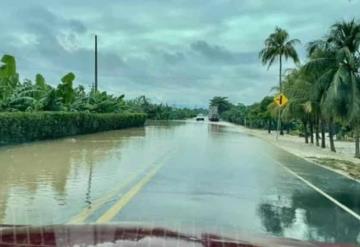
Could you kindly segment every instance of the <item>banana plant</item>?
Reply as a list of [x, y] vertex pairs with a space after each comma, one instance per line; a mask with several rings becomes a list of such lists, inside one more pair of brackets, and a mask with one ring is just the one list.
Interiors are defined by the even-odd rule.
[[18, 74], [16, 70], [16, 61], [14, 57], [9, 55], [4, 55], [0, 60], [2, 64], [0, 67], [0, 100], [1, 102], [5, 100], [10, 97], [13, 92], [19, 84], [19, 78]]

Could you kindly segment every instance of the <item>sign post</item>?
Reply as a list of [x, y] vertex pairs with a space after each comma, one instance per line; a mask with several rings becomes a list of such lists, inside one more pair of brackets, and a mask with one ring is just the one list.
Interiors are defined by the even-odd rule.
[[276, 139], [278, 139], [279, 133], [281, 126], [281, 108], [285, 106], [288, 102], [288, 99], [284, 94], [280, 93], [280, 94], [275, 96], [274, 99], [275, 104], [279, 107], [278, 121], [277, 126], [277, 132]]
[[283, 94], [280, 94], [274, 97], [274, 102], [280, 107], [281, 107], [285, 106], [288, 102], [288, 98]]

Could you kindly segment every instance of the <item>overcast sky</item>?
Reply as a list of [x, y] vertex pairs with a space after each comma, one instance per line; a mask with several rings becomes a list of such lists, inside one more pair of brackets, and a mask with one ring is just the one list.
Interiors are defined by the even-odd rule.
[[160, 0], [31, 0], [0, 0], [0, 54], [10, 54], [16, 56], [21, 77], [33, 79], [36, 73], [41, 72], [50, 84], [56, 85], [64, 73], [72, 71], [77, 75], [76, 81], [89, 89], [93, 81], [93, 41], [95, 33], [99, 35], [99, 88], [115, 94], [125, 94], [127, 98], [143, 95], [149, 96], [153, 101], [179, 105], [196, 106], [207, 106], [209, 99], [214, 96], [228, 96], [232, 102], [252, 103], [269, 94], [271, 89], [278, 81], [276, 64], [269, 71], [258, 61], [258, 52], [263, 46], [263, 41], [277, 26], [287, 29], [292, 38], [299, 38], [302, 42], [302, 46], [297, 47], [303, 59], [304, 49], [303, 45], [314, 39], [321, 38], [335, 21], [360, 17], [360, 0]]

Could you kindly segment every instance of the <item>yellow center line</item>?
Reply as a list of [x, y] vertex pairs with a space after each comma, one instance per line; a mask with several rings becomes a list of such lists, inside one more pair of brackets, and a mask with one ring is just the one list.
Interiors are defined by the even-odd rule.
[[[146, 167], [144, 170], [140, 170], [140, 171], [133, 174], [121, 183], [116, 189], [102, 197], [98, 199], [93, 202], [90, 208], [85, 208], [79, 213], [71, 218], [67, 223], [68, 224], [79, 224], [84, 223], [87, 218], [106, 203], [110, 201], [113, 197], [117, 195], [127, 186], [136, 180], [136, 179], [140, 174], [146, 170]], [[160, 158], [163, 159], [169, 155], [170, 151], [166, 151], [165, 157]]]
[[95, 222], [98, 223], [106, 223], [112, 220], [117, 215], [118, 215], [123, 208], [141, 191], [144, 186], [146, 186], [157, 173], [164, 163], [162, 163], [153, 169], [137, 183], [126, 193], [106, 212]]
[[107, 202], [113, 197], [117, 195], [120, 191], [133, 181], [137, 178], [136, 177], [142, 172], [138, 172], [133, 174], [121, 183], [119, 187], [115, 190], [98, 199], [93, 202], [90, 208], [85, 208], [79, 213], [71, 218], [68, 222], [68, 224], [80, 224], [84, 222], [88, 217], [102, 206]]

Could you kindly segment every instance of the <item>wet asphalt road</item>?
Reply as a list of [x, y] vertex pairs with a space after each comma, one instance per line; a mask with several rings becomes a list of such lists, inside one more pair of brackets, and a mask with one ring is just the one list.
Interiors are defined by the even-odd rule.
[[[143, 129], [136, 129], [103, 133], [55, 141], [43, 142], [0, 149], [0, 165], [10, 166], [2, 176], [7, 179], [6, 188], [0, 189], [0, 217], [3, 223], [32, 223], [41, 224], [64, 223], [118, 223], [141, 224], [174, 228], [181, 231], [243, 232], [295, 238], [302, 240], [315, 240], [325, 242], [339, 242], [360, 243], [360, 183], [349, 179], [289, 154], [257, 138], [244, 134], [236, 126], [223, 126], [192, 122], [175, 122], [150, 125]], [[31, 176], [16, 172], [28, 161], [36, 162], [33, 167], [39, 171]], [[47, 153], [33, 151], [46, 149]], [[58, 168], [49, 168], [50, 163]], [[54, 164], [61, 156], [63, 160]]]

